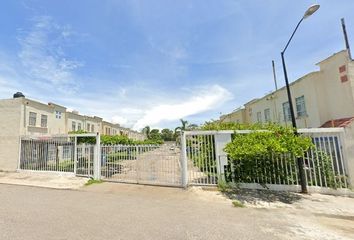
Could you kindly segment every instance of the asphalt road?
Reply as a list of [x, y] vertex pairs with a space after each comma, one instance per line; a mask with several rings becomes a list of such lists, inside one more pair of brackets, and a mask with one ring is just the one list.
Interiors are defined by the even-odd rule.
[[109, 183], [105, 183], [86, 187], [80, 190], [60, 190], [0, 184], [0, 240], [6, 240], [71, 239], [83, 239], [87, 240], [100, 239], [152, 239], [156, 240], [177, 239], [224, 239], [284, 239], [282, 234], [288, 232], [287, 223], [282, 212], [275, 210], [233, 208], [230, 203], [217, 199], [197, 195], [193, 192], [180, 189]]

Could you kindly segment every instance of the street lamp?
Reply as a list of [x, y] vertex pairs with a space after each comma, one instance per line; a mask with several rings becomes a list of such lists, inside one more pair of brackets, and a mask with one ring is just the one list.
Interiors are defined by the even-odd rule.
[[[317, 11], [320, 7], [320, 5], [316, 4], [311, 6], [310, 6], [305, 13], [298, 23], [296, 27], [286, 45], [284, 49], [281, 53], [282, 62], [287, 92], [289, 105], [291, 116], [292, 124], [294, 131], [296, 135], [298, 134], [296, 121], [293, 104], [292, 101], [291, 93], [289, 84], [287, 72], [284, 58], [284, 54], [288, 47], [291, 41], [302, 21], [310, 16]], [[299, 172], [301, 184], [301, 188], [303, 193], [307, 193], [307, 187], [304, 169], [303, 168], [303, 159], [298, 157], [297, 161]]]

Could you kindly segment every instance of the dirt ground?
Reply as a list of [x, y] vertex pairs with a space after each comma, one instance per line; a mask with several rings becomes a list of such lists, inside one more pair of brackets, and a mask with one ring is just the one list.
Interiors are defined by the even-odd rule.
[[4, 240], [29, 239], [86, 239], [196, 239], [345, 239], [354, 239], [354, 199], [315, 194], [310, 196], [305, 196], [294, 194], [279, 196], [269, 193], [238, 193], [246, 199], [251, 199], [244, 208], [237, 208], [232, 205], [232, 199], [226, 197], [218, 191], [206, 191], [199, 188], [191, 188], [184, 190], [179, 188], [157, 187], [138, 185], [111, 183], [102, 183], [83, 187], [77, 190], [60, 190], [0, 184], [0, 239]]

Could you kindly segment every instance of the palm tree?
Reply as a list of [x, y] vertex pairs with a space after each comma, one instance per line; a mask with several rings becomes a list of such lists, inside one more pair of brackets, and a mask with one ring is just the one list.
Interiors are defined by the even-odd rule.
[[188, 121], [181, 119], [180, 118], [181, 123], [181, 126], [175, 128], [175, 134], [177, 134], [177, 132], [185, 131], [187, 128]]

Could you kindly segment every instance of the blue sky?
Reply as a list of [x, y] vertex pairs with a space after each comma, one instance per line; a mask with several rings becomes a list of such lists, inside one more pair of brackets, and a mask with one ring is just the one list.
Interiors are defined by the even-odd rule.
[[354, 50], [354, 0], [319, 1], [301, 0], [181, 0], [177, 1], [167, 0], [95, 0], [67, 0], [55, 1], [35, 0], [21, 1], [3, 0], [0, 5], [0, 98], [10, 98], [15, 91], [22, 91], [27, 97], [45, 102], [54, 102], [88, 115], [95, 115], [138, 129], [148, 125], [161, 128], [168, 127], [173, 128], [179, 124], [178, 119], [183, 118], [192, 123], [202, 123], [211, 119], [218, 119], [221, 113], [227, 113], [256, 97], [260, 97], [274, 89], [271, 61], [275, 59], [279, 85], [283, 86], [283, 75], [280, 63], [280, 53], [295, 26], [309, 5], [316, 3], [321, 4], [319, 11], [304, 21], [287, 52], [286, 57], [290, 79], [293, 80], [311, 71], [317, 70], [315, 63], [344, 48], [340, 18], [345, 17], [349, 36]]

